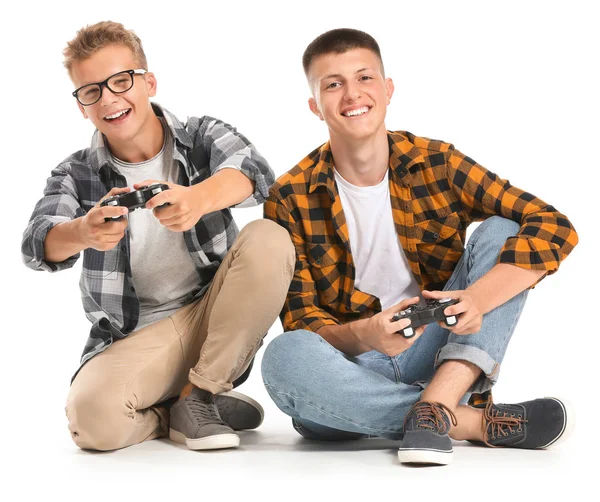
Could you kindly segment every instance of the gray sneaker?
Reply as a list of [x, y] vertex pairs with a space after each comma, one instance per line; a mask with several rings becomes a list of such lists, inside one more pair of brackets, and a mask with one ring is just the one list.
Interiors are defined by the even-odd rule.
[[228, 448], [234, 448], [239, 446], [240, 438], [221, 418], [215, 402], [215, 396], [208, 391], [198, 388], [194, 388], [189, 396], [176, 402], [171, 408], [169, 437], [173, 441], [185, 445], [192, 450], [202, 450]]
[[234, 430], [243, 430], [256, 429], [262, 424], [264, 417], [264, 411], [262, 407], [259, 403], [248, 396], [236, 391], [228, 391], [215, 396], [215, 402], [222, 420]]
[[555, 445], [567, 438], [574, 428], [575, 416], [572, 405], [568, 401], [549, 397], [515, 404], [494, 404], [490, 398], [485, 408], [483, 416], [485, 433], [484, 443], [473, 441], [471, 443], [495, 447], [507, 447], [527, 449], [545, 449]]
[[451, 423], [457, 425], [456, 418], [452, 411], [440, 403], [423, 401], [415, 404], [407, 414], [404, 421], [404, 437], [398, 451], [398, 456], [401, 463], [445, 465], [451, 463], [453, 455], [452, 442], [448, 435]]
[[[245, 430], [256, 429], [262, 424], [264, 417], [264, 411], [261, 405], [253, 399], [239, 392], [233, 391], [229, 391], [214, 396], [218, 411], [222, 420], [234, 430]], [[161, 418], [161, 425], [165, 422], [168, 434], [169, 412], [173, 405], [178, 401], [178, 397], [173, 397], [155, 405], [154, 409]], [[162, 417], [164, 416], [166, 411], [166, 418]]]

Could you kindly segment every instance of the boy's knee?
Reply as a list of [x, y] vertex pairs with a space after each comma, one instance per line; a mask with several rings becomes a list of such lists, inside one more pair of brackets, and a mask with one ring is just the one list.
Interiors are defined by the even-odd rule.
[[512, 220], [498, 216], [493, 216], [482, 222], [476, 231], [485, 235], [487, 241], [494, 242], [502, 246], [508, 238], [515, 236], [520, 229], [520, 224]]
[[[301, 354], [307, 354], [309, 350], [308, 346], [314, 342], [314, 337], [318, 337], [318, 334], [304, 330], [297, 330], [283, 333], [272, 340], [268, 345], [263, 355], [261, 369], [263, 380], [266, 385], [272, 385], [287, 378], [292, 378], [296, 371], [295, 369], [297, 365], [302, 366]], [[308, 372], [308, 367], [304, 369]]]
[[73, 440], [79, 448], [105, 451], [118, 449], [125, 446], [125, 441], [129, 434], [128, 432], [134, 425], [134, 410], [129, 410], [123, 400], [114, 397], [115, 393], [96, 389], [88, 389], [69, 396], [66, 407], [66, 412], [69, 424], [69, 429]]
[[[253, 221], [246, 225], [242, 230], [238, 238], [245, 251], [247, 256], [255, 257], [262, 268], [267, 268], [271, 267], [277, 273], [279, 273], [280, 264], [284, 263], [291, 279], [294, 269], [296, 257], [295, 250], [288, 232], [281, 226], [270, 220], [263, 219]], [[268, 269], [260, 272], [261, 274], [268, 273]], [[268, 259], [264, 259], [267, 255]]]
[[285, 254], [293, 252], [294, 250], [289, 233], [282, 227], [273, 221], [265, 219], [259, 219], [249, 223], [240, 231], [240, 236], [247, 241], [249, 245], [253, 245], [257, 246]]
[[520, 229], [520, 225], [512, 220], [496, 216], [489, 218], [480, 224], [471, 237], [472, 246], [481, 252], [477, 255], [483, 254], [491, 258], [496, 259], [508, 239], [516, 235]]

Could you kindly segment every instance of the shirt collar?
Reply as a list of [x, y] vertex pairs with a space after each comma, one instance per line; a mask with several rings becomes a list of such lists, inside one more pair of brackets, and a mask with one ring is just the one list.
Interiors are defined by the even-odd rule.
[[[165, 121], [170, 129], [175, 142], [187, 148], [192, 148], [193, 142], [191, 137], [182, 123], [174, 115], [157, 103], [151, 103], [153, 110], [158, 117], [163, 117]], [[98, 129], [93, 134], [90, 147], [90, 154], [91, 166], [94, 171], [99, 172], [105, 166], [112, 166], [111, 159], [111, 155], [104, 136]]]
[[319, 186], [324, 186], [328, 192], [332, 200], [335, 198], [337, 191], [335, 187], [333, 168], [333, 159], [329, 141], [318, 150], [318, 158], [315, 166], [312, 171], [308, 193], [313, 193]]
[[420, 149], [415, 146], [405, 135], [400, 132], [392, 132], [388, 131], [388, 142], [390, 151], [389, 166], [391, 170], [398, 174], [401, 179], [419, 164], [424, 163], [424, 158]]
[[[403, 178], [413, 167], [425, 161], [420, 150], [404, 135], [400, 132], [395, 132], [387, 131], [389, 150], [389, 168], [397, 174], [404, 184], [409, 182]], [[336, 197], [337, 191], [335, 187], [333, 168], [333, 158], [331, 150], [330, 142], [326, 142], [317, 152], [318, 158], [312, 172], [309, 189], [309, 193], [313, 193], [317, 188], [322, 186], [326, 188], [332, 200]]]

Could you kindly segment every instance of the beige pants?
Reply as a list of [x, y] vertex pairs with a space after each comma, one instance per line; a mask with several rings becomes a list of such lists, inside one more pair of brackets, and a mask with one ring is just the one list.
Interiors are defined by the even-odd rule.
[[118, 449], [167, 434], [168, 421], [165, 410], [154, 405], [179, 394], [188, 381], [213, 393], [220, 393], [231, 389], [233, 381], [240, 377], [249, 366], [265, 335], [282, 308], [294, 270], [295, 255], [288, 232], [269, 220], [257, 220], [244, 227], [217, 272], [204, 298], [180, 309], [170, 316], [117, 341], [82, 367], [72, 384], [67, 400], [66, 411], [72, 438], [79, 447], [100, 450]]

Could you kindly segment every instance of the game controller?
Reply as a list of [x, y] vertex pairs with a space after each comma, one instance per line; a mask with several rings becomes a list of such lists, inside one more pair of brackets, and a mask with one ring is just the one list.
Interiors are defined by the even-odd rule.
[[448, 307], [457, 303], [458, 300], [450, 298], [445, 298], [438, 300], [428, 300], [426, 304], [422, 306], [416, 305], [412, 305], [401, 311], [396, 313], [392, 318], [392, 322], [407, 318], [411, 320], [411, 325], [397, 332], [406, 338], [412, 338], [415, 334], [415, 329], [421, 326], [429, 324], [438, 321], [444, 321], [447, 326], [452, 326], [456, 325], [458, 321], [456, 316], [446, 316], [443, 311]]
[[[169, 186], [163, 183], [156, 183], [143, 187], [137, 190], [109, 197], [100, 203], [100, 206], [116, 206], [127, 207], [130, 212], [140, 208], [143, 208], [150, 199], [161, 192], [169, 189]], [[111, 221], [115, 221], [120, 219], [124, 216], [113, 217], [105, 218], [106, 222]], [[158, 207], [161, 207], [168, 204], [164, 204]]]

